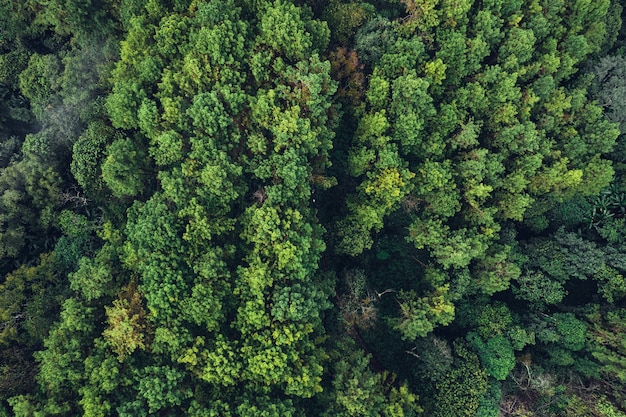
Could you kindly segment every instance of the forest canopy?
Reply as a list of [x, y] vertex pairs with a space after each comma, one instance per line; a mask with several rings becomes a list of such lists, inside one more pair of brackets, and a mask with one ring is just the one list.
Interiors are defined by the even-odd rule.
[[262, 416], [405, 417], [416, 416], [626, 416], [626, 48], [622, 26], [623, 1], [615, 0], [174, 0], [77, 2], [68, 0], [2, 0], [0, 12], [0, 416]]

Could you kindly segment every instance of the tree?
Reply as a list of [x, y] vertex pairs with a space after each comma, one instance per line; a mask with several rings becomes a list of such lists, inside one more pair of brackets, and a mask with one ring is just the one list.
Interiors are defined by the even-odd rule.
[[33, 250], [44, 241], [46, 233], [55, 225], [54, 213], [59, 204], [58, 197], [60, 193], [59, 188], [62, 181], [57, 171], [34, 155], [26, 155], [24, 158], [11, 164], [0, 172], [0, 202], [2, 223], [0, 227], [0, 256], [16, 258], [27, 242], [25, 236], [38, 233], [42, 238], [37, 242], [33, 242]]
[[515, 356], [510, 342], [503, 336], [490, 337], [486, 342], [476, 335], [469, 332], [467, 337], [472, 346], [477, 352], [486, 373], [498, 380], [505, 380], [513, 369], [515, 365]]
[[456, 342], [454, 346], [454, 363], [452, 369], [447, 372], [443, 380], [435, 384], [433, 397], [424, 411], [434, 416], [475, 416], [481, 400], [487, 389], [487, 376], [480, 366], [477, 356], [473, 353], [461, 342]]
[[440, 287], [435, 288], [433, 292], [424, 297], [418, 298], [414, 292], [400, 292], [398, 299], [402, 313], [402, 318], [398, 320], [395, 326], [402, 334], [403, 339], [413, 340], [418, 337], [424, 337], [439, 325], [446, 325], [451, 323], [454, 318], [455, 308], [448, 298], [449, 284], [445, 284]]
[[89, 124], [87, 128], [74, 144], [72, 154], [71, 171], [78, 184], [91, 196], [99, 197], [104, 186], [100, 168], [106, 159], [107, 155], [106, 150], [106, 145], [111, 144], [115, 137], [119, 138], [113, 129], [109, 127], [101, 121], [96, 121]]
[[[200, 408], [187, 402], [192, 384], [210, 392], [239, 389], [240, 398], [268, 398], [268, 405], [241, 403], [235, 407], [232, 397], [221, 397], [213, 409], [240, 415], [292, 413], [292, 401], [311, 397], [320, 391], [324, 356], [321, 344], [323, 332], [321, 311], [329, 308], [330, 282], [316, 273], [323, 247], [322, 230], [309, 206], [313, 177], [323, 176], [332, 142], [335, 113], [330, 98], [337, 88], [330, 76], [330, 63], [320, 60], [317, 50], [325, 48], [328, 41], [327, 28], [291, 3], [236, 5], [230, 1], [198, 2], [183, 15], [170, 14], [156, 6], [148, 15], [131, 19], [121, 58], [112, 74], [116, 85], [106, 104], [114, 127], [141, 131], [132, 139], [118, 138], [109, 145], [102, 167], [102, 178], [118, 197], [141, 195], [145, 202], [136, 201], [128, 212], [122, 262], [137, 278], [138, 290], [145, 298], [145, 314], [133, 307], [135, 298], [123, 297], [106, 308], [109, 325], [102, 336], [123, 361], [132, 363], [135, 356], [151, 358], [150, 373], [173, 374], [180, 391], [164, 394], [170, 387], [140, 385], [135, 401], [128, 402], [118, 410], [122, 414], [192, 409], [199, 414]], [[138, 171], [137, 158], [144, 160], [153, 155], [159, 172]], [[159, 189], [151, 194], [138, 186], [155, 178]], [[151, 53], [136, 53], [137, 44]]]
[[103, 336], [112, 349], [117, 355], [119, 361], [122, 362], [137, 349], [146, 350], [148, 347], [148, 335], [149, 331], [147, 321], [147, 314], [142, 305], [141, 295], [138, 291], [135, 283], [131, 282], [128, 286], [125, 287], [119, 295], [118, 299], [113, 301], [113, 305], [106, 308], [107, 321], [108, 327], [103, 331]]
[[[56, 262], [53, 254], [49, 253], [40, 256], [38, 265], [30, 266], [23, 265], [19, 268], [6, 276], [0, 287], [0, 294], [2, 298], [0, 316], [2, 321], [0, 339], [2, 345], [9, 346], [17, 342], [25, 346], [36, 346], [42, 342], [52, 324], [53, 317], [49, 317], [57, 307], [62, 290], [57, 283], [56, 268]], [[48, 298], [48, 305], [44, 302]]]
[[33, 54], [30, 58], [28, 67], [20, 75], [20, 89], [26, 97], [30, 100], [33, 107], [33, 111], [39, 119], [45, 119], [44, 110], [49, 106], [55, 104], [56, 95], [60, 87], [60, 80], [61, 64], [59, 58], [52, 54], [43, 55], [37, 54]]
[[[609, 50], [619, 9], [608, 0], [504, 1], [435, 0], [363, 3], [351, 0], [309, 5], [288, 0], [173, 0], [82, 2], [74, 0], [6, 1], [0, 9], [0, 104], [0, 253], [5, 281], [0, 284], [0, 387], [4, 387], [0, 415], [8, 404], [16, 415], [171, 416], [412, 416], [422, 411], [434, 416], [497, 415], [500, 398], [504, 407], [523, 397], [510, 412], [569, 415], [617, 413], [622, 369], [619, 304], [626, 295], [622, 158], [614, 149], [620, 117], [603, 115], [619, 97], [619, 58], [599, 64], [600, 83], [593, 84], [588, 59]], [[601, 391], [573, 388], [577, 379]], [[581, 309], [588, 301], [600, 307]]]
[[625, 367], [626, 363], [623, 342], [623, 332], [620, 328], [623, 326], [624, 310], [618, 308], [603, 314], [596, 308], [588, 315], [589, 321], [588, 329], [591, 355], [600, 363], [600, 371], [609, 378], [615, 378], [622, 383], [626, 378]]
[[107, 156], [101, 164], [102, 178], [116, 197], [135, 196], [146, 191], [146, 182], [148, 166], [147, 156], [142, 145], [135, 143], [140, 141], [139, 136], [133, 140], [129, 138], [119, 138], [113, 141], [107, 148], [106, 152]]
[[41, 387], [47, 394], [48, 403], [46, 406], [56, 410], [50, 414], [66, 413], [76, 409], [76, 404], [73, 403], [79, 390], [84, 384], [84, 361], [87, 355], [85, 347], [89, 346], [95, 335], [95, 326], [92, 321], [94, 309], [86, 306], [76, 298], [69, 298], [63, 302], [60, 321], [53, 328], [44, 343], [45, 349], [36, 353], [35, 357], [40, 364], [40, 370], [37, 379]]
[[[521, 221], [531, 213], [577, 195], [589, 195], [599, 191], [599, 185], [609, 182], [610, 164], [602, 158], [613, 146], [617, 131], [598, 116], [600, 109], [587, 98], [587, 86], [583, 81], [566, 86], [586, 56], [598, 47], [607, 29], [600, 15], [608, 12], [608, 1], [589, 8], [591, 15], [582, 19], [579, 4], [546, 9], [545, 23], [531, 11], [532, 6], [515, 3], [506, 8], [490, 4], [480, 5], [475, 14], [463, 14], [471, 7], [469, 3], [453, 7], [447, 2], [434, 1], [423, 4], [408, 2], [406, 21], [391, 28], [396, 38], [381, 57], [375, 69], [350, 153], [351, 173], [359, 184], [355, 193], [347, 198], [347, 215], [337, 223], [338, 252], [356, 255], [373, 246], [370, 232], [378, 233], [384, 226], [384, 219], [398, 208], [403, 198], [416, 202], [409, 235], [418, 249], [428, 249], [432, 259], [446, 268], [474, 268], [473, 263], [484, 258], [491, 246], [497, 243], [502, 223], [509, 220]], [[488, 292], [506, 289], [506, 280], [517, 276], [516, 268], [510, 262], [507, 272], [499, 278], [486, 271], [505, 259], [501, 253], [476, 266]], [[549, 138], [560, 131], [569, 139], [552, 143]], [[560, 61], [547, 56], [562, 50]], [[401, 181], [388, 181], [392, 170]], [[376, 181], [382, 178], [394, 186], [386, 187]], [[565, 26], [575, 21], [578, 27]], [[367, 192], [377, 188], [380, 193]]]
[[333, 372], [332, 386], [327, 393], [321, 395], [322, 416], [371, 416], [406, 417], [415, 415], [422, 410], [417, 404], [417, 396], [410, 392], [407, 385], [395, 382], [395, 376], [384, 373], [380, 374], [374, 373], [369, 367], [369, 359], [355, 344], [352, 340], [344, 337], [337, 339], [335, 349], [331, 354], [336, 357]]

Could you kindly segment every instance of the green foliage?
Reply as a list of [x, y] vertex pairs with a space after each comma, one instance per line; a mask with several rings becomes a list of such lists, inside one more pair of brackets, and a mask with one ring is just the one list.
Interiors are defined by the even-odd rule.
[[139, 371], [139, 375], [137, 375], [139, 382], [138, 390], [139, 396], [148, 404], [147, 413], [152, 414], [162, 409], [170, 407], [174, 405], [179, 406], [185, 400], [189, 398], [193, 395], [190, 389], [181, 388], [181, 382], [185, 377], [185, 373], [178, 369], [167, 366], [149, 366]]
[[374, 373], [368, 367], [369, 359], [361, 350], [357, 348], [351, 339], [341, 339], [336, 342], [337, 348], [332, 353], [334, 357], [332, 388], [324, 397], [324, 410], [321, 416], [369, 416], [406, 417], [415, 415], [422, 410], [417, 404], [417, 396], [410, 392], [406, 384], [394, 383], [395, 376], [391, 375]]
[[560, 369], [568, 369], [573, 367], [584, 375], [591, 376], [597, 375], [597, 364], [589, 361], [585, 356], [585, 349], [587, 338], [589, 335], [587, 325], [571, 313], [556, 313], [550, 316], [544, 315], [535, 318], [534, 322], [531, 326], [536, 334], [538, 342], [538, 347], [547, 354], [547, 359], [544, 364], [552, 368], [566, 367]]
[[87, 218], [83, 215], [78, 214], [68, 210], [64, 210], [60, 212], [59, 225], [62, 232], [66, 235], [73, 238], [85, 238], [92, 228], [92, 226]]
[[520, 269], [511, 259], [511, 248], [507, 246], [501, 247], [494, 245], [491, 251], [494, 254], [487, 254], [484, 259], [480, 261], [477, 268], [478, 282], [478, 286], [481, 288], [482, 292], [490, 295], [496, 292], [508, 289], [510, 281], [519, 279], [521, 273]]
[[566, 286], [568, 281], [574, 279], [595, 281], [600, 295], [610, 302], [622, 298], [624, 293], [623, 274], [625, 264], [620, 261], [622, 250], [614, 246], [614, 243], [605, 244], [587, 239], [576, 233], [566, 232], [561, 228], [548, 239], [539, 239], [528, 242], [523, 247], [523, 252], [525, 256], [524, 267], [525, 272], [521, 275], [513, 289], [513, 293], [520, 299], [526, 300], [534, 308], [541, 309], [547, 305], [560, 303], [567, 294]]
[[78, 262], [78, 270], [69, 275], [70, 288], [80, 294], [88, 302], [101, 297], [110, 293], [111, 276], [111, 272], [107, 266], [88, 258], [82, 257]]
[[[0, 83], [4, 86], [8, 86], [15, 87], [19, 85], [19, 74], [26, 69], [29, 63], [30, 53], [22, 45], [18, 44], [4, 53], [0, 54], [0, 62], [2, 65], [2, 70], [0, 70]], [[5, 49], [7, 41], [4, 41]]]
[[[17, 257], [26, 244], [25, 237], [34, 233], [45, 235], [54, 224], [54, 213], [59, 204], [59, 200], [61, 179], [59, 174], [50, 166], [35, 156], [30, 155], [18, 161], [13, 163], [0, 172], [0, 218], [3, 222], [0, 226], [0, 257]], [[32, 249], [37, 251], [37, 246], [43, 242], [41, 238], [37, 243]]]
[[386, 51], [392, 46], [397, 35], [392, 29], [391, 22], [385, 18], [378, 16], [369, 20], [362, 26], [358, 30], [355, 37], [355, 47], [362, 61], [373, 69]]
[[58, 285], [56, 273], [56, 262], [53, 254], [41, 254], [38, 265], [30, 266], [24, 265], [6, 276], [0, 287], [0, 320], [1, 324], [0, 345], [9, 346], [15, 342], [26, 345], [39, 345], [46, 336], [54, 318], [49, 316], [54, 312], [60, 302]]
[[117, 197], [135, 196], [144, 192], [146, 187], [145, 181], [147, 173], [148, 165], [147, 156], [143, 147], [138, 142], [139, 138], [132, 139], [128, 138], [118, 138], [106, 148], [106, 157], [101, 165], [102, 174], [102, 178], [106, 184]]
[[428, 416], [494, 416], [501, 412], [519, 415], [618, 415], [624, 399], [623, 311], [618, 307], [626, 295], [621, 123], [622, 58], [602, 58], [618, 33], [620, 6], [609, 1], [454, 1], [450, 0], [301, 3], [284, 0], [217, 0], [25, 1], [6, 0], [0, 6], [0, 252], [4, 279], [0, 284], [0, 415], [8, 404], [18, 416], [70, 415], [107, 416], [189, 415], [202, 416], [413, 416], [420, 412], [418, 394]]
[[624, 330], [623, 332], [625, 310], [617, 308], [602, 315], [597, 309], [589, 315], [590, 324], [589, 328], [590, 344], [590, 350], [592, 355], [600, 364], [600, 371], [611, 378], [616, 378], [622, 385], [626, 379], [626, 352], [624, 349]]
[[471, 345], [477, 352], [483, 366], [487, 374], [498, 380], [505, 380], [515, 365], [515, 358], [512, 346], [508, 339], [503, 336], [490, 337], [485, 341], [476, 334], [468, 333], [467, 337]]
[[106, 157], [105, 148], [108, 143], [115, 137], [115, 131], [101, 122], [97, 121], [88, 125], [85, 131], [74, 144], [72, 154], [71, 171], [78, 184], [91, 195], [97, 195], [103, 189], [103, 181], [100, 174], [100, 168]]
[[[62, 210], [60, 214], [59, 223], [61, 230], [64, 234], [56, 243], [54, 249], [55, 256], [59, 264], [67, 271], [74, 271], [78, 268], [81, 257], [90, 256], [93, 252], [95, 241], [93, 234], [95, 227], [94, 223], [85, 216], [68, 210]], [[68, 198], [75, 198], [80, 201], [81, 197], [79, 193], [74, 196], [68, 193]]]
[[347, 3], [343, 3], [337, 0], [328, 2], [323, 13], [323, 18], [328, 24], [332, 34], [333, 40], [343, 45], [348, 44], [359, 28], [368, 18], [374, 12], [373, 8], [370, 4], [357, 1], [352, 1]]
[[61, 35], [67, 35], [72, 34], [79, 40], [83, 42], [89, 42], [98, 41], [107, 36], [111, 36], [114, 29], [112, 20], [107, 17], [106, 3], [100, 3], [84, 2], [73, 0], [53, 0], [47, 4], [39, 18], [43, 24], [53, 27], [55, 32]]
[[616, 269], [609, 266], [605, 266], [597, 272], [594, 278], [598, 283], [598, 291], [608, 303], [613, 304], [617, 300], [623, 299], [626, 295], [626, 282], [622, 273], [619, 273]]
[[553, 315], [553, 317], [556, 321], [556, 330], [560, 337], [560, 342], [567, 350], [576, 351], [580, 350], [584, 347], [587, 327], [571, 313], [558, 313]]
[[294, 417], [299, 415], [298, 411], [295, 408], [291, 400], [278, 401], [265, 397], [260, 399], [258, 397], [251, 399], [246, 399], [242, 404], [237, 407], [237, 415], [243, 417], [251, 417], [255, 416], [274, 417], [285, 416]]
[[[581, 5], [544, 9], [544, 16], [552, 25], [539, 24], [534, 4], [511, 3], [505, 18], [494, 4], [481, 4], [470, 14], [471, 2], [454, 6], [438, 1], [423, 3], [406, 1], [406, 19], [395, 26], [374, 19], [363, 26], [356, 38], [356, 49], [363, 61], [376, 64], [349, 156], [349, 167], [358, 184], [355, 193], [347, 198], [348, 214], [337, 223], [338, 252], [356, 256], [373, 245], [371, 233], [383, 231], [385, 218], [402, 204], [411, 214], [408, 238], [419, 250], [426, 249], [433, 261], [447, 269], [470, 268], [481, 291], [488, 294], [506, 290], [511, 280], [523, 279], [529, 282], [533, 275], [525, 274], [510, 259], [510, 248], [496, 245], [503, 222], [511, 220], [521, 221], [532, 206], [548, 206], [576, 195], [592, 195], [610, 180], [610, 162], [601, 159], [613, 146], [618, 131], [601, 117], [601, 109], [586, 97], [586, 84], [565, 86], [587, 55], [600, 47], [606, 28], [602, 17], [608, 10], [608, 1], [590, 8], [594, 12], [585, 18], [578, 18]], [[370, 45], [374, 39], [383, 44], [383, 51], [373, 60], [366, 55], [364, 45]], [[548, 52], [562, 47], [564, 59], [549, 60]], [[542, 70], [547, 75], [534, 85], [526, 83]], [[559, 288], [553, 284], [551, 303], [560, 301]], [[562, 140], [551, 142], [548, 138], [555, 132], [565, 132]]]
[[501, 410], [500, 405], [502, 398], [502, 389], [499, 383], [489, 379], [488, 384], [488, 388], [481, 400], [480, 405], [475, 416], [480, 417], [496, 417], [500, 415]]
[[84, 348], [94, 337], [95, 326], [92, 321], [94, 309], [86, 306], [75, 298], [67, 298], [62, 307], [60, 321], [53, 327], [44, 343], [45, 349], [36, 353], [35, 357], [40, 364], [40, 371], [38, 375], [38, 381], [44, 390], [57, 401], [73, 400], [73, 396], [84, 383], [83, 368], [86, 353]]
[[541, 308], [546, 305], [557, 304], [561, 301], [567, 293], [562, 284], [547, 277], [541, 272], [530, 272], [521, 276], [517, 281], [518, 285], [513, 287], [513, 292], [517, 298], [527, 301], [532, 306]]
[[486, 372], [481, 369], [477, 356], [461, 343], [456, 342], [454, 348], [454, 365], [442, 381], [435, 384], [435, 389], [433, 397], [426, 411], [428, 415], [439, 416], [475, 416], [483, 396], [488, 388]]
[[506, 380], [516, 364], [515, 351], [520, 351], [528, 346], [535, 344], [535, 334], [530, 330], [520, 326], [521, 320], [506, 304], [499, 302], [494, 302], [482, 305], [480, 299], [468, 302], [464, 302], [459, 308], [457, 324], [469, 328], [466, 338], [480, 359], [482, 365], [487, 374], [497, 380]]
[[446, 339], [435, 336], [432, 332], [424, 338], [419, 338], [415, 340], [413, 348], [407, 352], [413, 353], [417, 352], [415, 357], [419, 362], [420, 376], [429, 381], [435, 383], [440, 382], [445, 379], [447, 374], [451, 369], [454, 361], [454, 357], [452, 347]]
[[44, 112], [47, 107], [53, 104], [59, 89], [61, 64], [57, 56], [50, 54], [47, 55], [33, 54], [30, 58], [28, 67], [20, 75], [20, 89], [23, 93], [31, 102], [35, 115], [40, 119], [44, 118]]
[[[106, 309], [109, 324], [103, 335], [120, 360], [130, 362], [141, 350], [170, 358], [186, 370], [177, 373], [176, 381], [191, 375], [211, 389], [248, 384], [257, 387], [273, 387], [283, 396], [309, 398], [321, 391], [323, 352], [319, 345], [323, 332], [321, 311], [329, 308], [330, 282], [315, 273], [324, 244], [320, 237], [323, 231], [309, 206], [312, 178], [323, 176], [332, 139], [333, 114], [330, 99], [337, 87], [330, 77], [330, 64], [320, 60], [315, 50], [325, 48], [328, 34], [323, 25], [289, 2], [255, 5], [258, 19], [250, 23], [237, 4], [227, 2], [198, 2], [186, 16], [167, 15], [156, 6], [147, 16], [131, 18], [127, 39], [122, 44], [121, 60], [113, 72], [115, 87], [106, 104], [114, 127], [140, 129], [135, 141], [117, 138], [107, 149], [108, 155], [102, 164], [102, 178], [117, 197], [145, 195], [146, 203], [135, 202], [128, 213], [123, 264], [137, 275], [139, 288], [146, 300], [146, 313], [133, 312], [132, 302], [119, 299]], [[148, 412], [183, 407], [189, 391], [179, 396], [148, 395], [146, 390], [135, 403], [126, 405], [120, 412], [129, 414], [142, 412], [140, 403], [147, 400]], [[273, 400], [266, 405], [244, 403], [231, 409], [242, 415], [292, 413], [291, 403]], [[145, 151], [156, 160], [160, 190], [152, 195], [142, 188], [152, 177]], [[251, 61], [251, 77], [242, 72]]]
[[398, 320], [395, 326], [401, 333], [403, 339], [412, 340], [418, 337], [424, 337], [438, 325], [447, 325], [451, 323], [454, 318], [455, 309], [449, 298], [449, 286], [446, 284], [435, 289], [432, 293], [420, 298], [413, 292], [399, 292], [398, 299], [402, 313], [402, 317]]
[[611, 155], [618, 175], [622, 176], [625, 168], [625, 163], [623, 150], [624, 144], [624, 139], [623, 135], [626, 130], [626, 119], [623, 111], [626, 89], [624, 82], [623, 57], [619, 55], [615, 56], [607, 56], [603, 57], [599, 60], [594, 68], [595, 79], [591, 89], [595, 97], [604, 109], [604, 113], [609, 120], [618, 124], [621, 135], [618, 140], [614, 151]]
[[273, 50], [277, 54], [285, 56], [288, 60], [301, 60], [312, 47], [325, 49], [326, 45], [313, 45], [312, 38], [310, 34], [306, 32], [305, 27], [306, 22], [302, 18], [301, 10], [292, 4], [277, 1], [272, 4], [270, 4], [262, 15], [259, 26], [259, 34], [257, 41], [259, 45], [265, 45]]
[[107, 321], [108, 327], [103, 331], [103, 336], [112, 349], [117, 354], [119, 362], [123, 362], [127, 356], [131, 354], [137, 349], [147, 350], [146, 342], [148, 330], [146, 319], [146, 313], [142, 305], [141, 295], [138, 291], [135, 284], [131, 283], [121, 291], [118, 299], [113, 301], [113, 305], [106, 308]]

